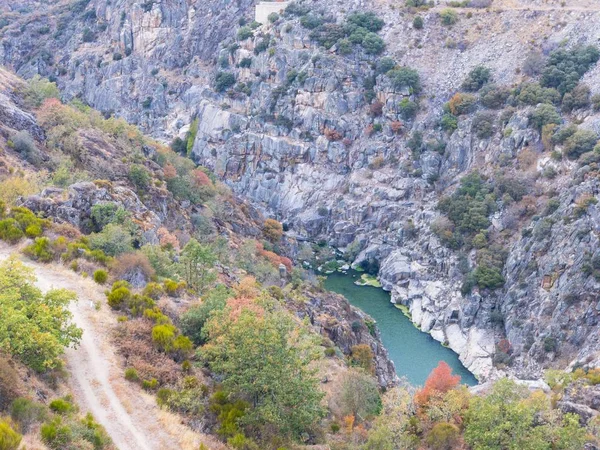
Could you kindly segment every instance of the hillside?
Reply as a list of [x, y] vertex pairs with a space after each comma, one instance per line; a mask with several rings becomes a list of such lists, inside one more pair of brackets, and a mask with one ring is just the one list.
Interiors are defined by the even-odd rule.
[[[72, 350], [66, 352], [71, 378], [48, 388], [52, 398], [72, 393], [82, 412], [90, 410], [119, 447], [164, 448], [170, 435], [178, 435], [180, 448], [303, 448], [523, 448], [593, 448], [597, 446], [600, 294], [599, 212], [600, 112], [600, 7], [593, 1], [516, 0], [323, 2], [298, 0], [260, 24], [254, 21], [255, 2], [152, 0], [0, 1], [0, 107], [0, 238], [5, 252], [21, 252], [43, 280], [70, 270], [61, 286], [98, 301], [98, 319], [110, 334], [96, 349], [88, 347], [96, 325], [75, 314], [74, 323], [84, 330], [83, 353], [96, 353], [112, 367], [99, 381], [103, 394], [91, 395]], [[469, 393], [441, 365], [419, 391], [399, 381], [373, 320], [337, 295], [324, 291], [315, 269], [335, 270], [344, 262], [377, 277], [394, 302], [405, 307], [415, 325], [455, 351], [483, 385]], [[511, 401], [506, 421], [524, 427], [498, 447], [491, 446], [498, 429], [486, 420], [506, 397]], [[39, 370], [10, 350], [7, 364], [45, 384], [46, 369]], [[119, 431], [101, 411], [99, 396], [115, 394], [112, 412], [130, 414]], [[143, 392], [138, 408], [154, 411], [134, 432], [130, 401]], [[28, 431], [19, 425], [27, 440], [60, 414], [54, 411]], [[169, 431], [160, 415], [167, 410], [178, 426]], [[156, 426], [156, 441], [144, 441]], [[521, 385], [546, 391], [532, 394]], [[125, 443], [137, 432], [137, 444]], [[48, 398], [35, 398], [48, 409]], [[35, 387], [24, 378], [30, 395]]]

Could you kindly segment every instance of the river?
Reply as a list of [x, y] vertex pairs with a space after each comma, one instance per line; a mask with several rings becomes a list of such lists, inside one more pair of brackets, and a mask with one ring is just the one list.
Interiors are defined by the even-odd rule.
[[361, 309], [375, 319], [381, 334], [381, 338], [386, 348], [399, 376], [404, 377], [412, 384], [416, 386], [423, 385], [428, 375], [442, 360], [449, 364], [454, 374], [461, 375], [461, 382], [470, 386], [477, 384], [476, 378], [461, 364], [457, 354], [450, 349], [443, 346], [428, 334], [420, 331], [412, 323], [403, 313], [390, 302], [390, 294], [382, 289], [368, 286], [360, 286], [353, 284], [361, 275], [351, 271], [347, 274], [334, 273], [328, 276], [325, 282], [325, 287], [329, 290], [344, 295], [352, 305]]

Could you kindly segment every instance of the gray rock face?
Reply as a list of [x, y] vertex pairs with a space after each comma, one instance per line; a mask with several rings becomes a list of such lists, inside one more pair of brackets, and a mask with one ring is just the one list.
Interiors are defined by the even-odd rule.
[[155, 229], [161, 225], [161, 220], [156, 213], [145, 206], [133, 191], [123, 187], [111, 187], [111, 189], [97, 185], [91, 182], [81, 182], [71, 185], [68, 189], [52, 188], [47, 188], [39, 195], [31, 196], [22, 200], [21, 205], [45, 217], [51, 217], [59, 222], [63, 221], [83, 230], [91, 231], [91, 213], [93, 205], [109, 202], [114, 203], [132, 213], [133, 217]]

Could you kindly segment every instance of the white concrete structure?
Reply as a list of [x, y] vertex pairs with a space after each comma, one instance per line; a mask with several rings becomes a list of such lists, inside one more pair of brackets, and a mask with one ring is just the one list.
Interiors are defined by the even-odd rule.
[[256, 5], [255, 10], [255, 20], [260, 23], [264, 24], [268, 22], [268, 16], [272, 13], [276, 13], [281, 14], [283, 10], [287, 7], [290, 2], [279, 2], [275, 1], [273, 2], [261, 1]]

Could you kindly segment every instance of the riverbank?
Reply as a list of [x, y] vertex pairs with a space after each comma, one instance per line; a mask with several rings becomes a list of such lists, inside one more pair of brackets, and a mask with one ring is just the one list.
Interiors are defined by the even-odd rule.
[[443, 346], [430, 335], [419, 330], [405, 313], [397, 308], [390, 301], [390, 294], [382, 289], [376, 287], [354, 284], [361, 279], [361, 273], [350, 271], [346, 274], [337, 272], [328, 275], [324, 285], [327, 289], [344, 295], [352, 305], [358, 307], [376, 320], [383, 343], [387, 349], [390, 357], [395, 364], [398, 376], [405, 377], [412, 385], [422, 385], [433, 368], [442, 360], [448, 363], [456, 374], [461, 375], [461, 381], [470, 386], [477, 385], [477, 380], [474, 375], [465, 368], [460, 361], [457, 354], [450, 349]]

